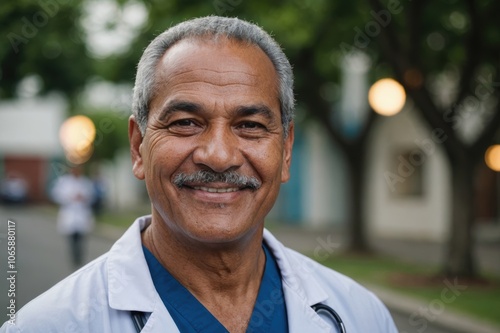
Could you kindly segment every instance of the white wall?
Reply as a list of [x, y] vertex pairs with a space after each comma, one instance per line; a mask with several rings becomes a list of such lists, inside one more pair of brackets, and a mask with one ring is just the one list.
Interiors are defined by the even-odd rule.
[[67, 105], [64, 99], [57, 95], [51, 95], [46, 97], [29, 98], [4, 101], [0, 102], [0, 153], [14, 155], [18, 154], [40, 156], [54, 156], [62, 154], [62, 149], [60, 145], [58, 136], [59, 128], [62, 123], [65, 116]]
[[[411, 239], [425, 239], [437, 241], [444, 241], [447, 237], [449, 221], [450, 193], [450, 184], [448, 166], [441, 143], [436, 142], [433, 138], [431, 130], [416, 115], [410, 106], [396, 116], [379, 119], [371, 134], [371, 143], [368, 160], [370, 164], [368, 171], [367, 209], [369, 230], [370, 234], [381, 237], [393, 237]], [[396, 151], [417, 149], [423, 142], [427, 143], [427, 152], [423, 167], [423, 196], [398, 196], [393, 194], [387, 178], [388, 172], [405, 177], [404, 173], [398, 172], [396, 165], [391, 159]]]
[[345, 165], [342, 159], [342, 152], [332, 144], [322, 126], [315, 122], [310, 122], [305, 129], [306, 151], [304, 165], [304, 171], [302, 178], [304, 192], [303, 199], [303, 209], [306, 221], [312, 226], [317, 227], [335, 224], [340, 224], [344, 223], [346, 219], [347, 195], [347, 187]]

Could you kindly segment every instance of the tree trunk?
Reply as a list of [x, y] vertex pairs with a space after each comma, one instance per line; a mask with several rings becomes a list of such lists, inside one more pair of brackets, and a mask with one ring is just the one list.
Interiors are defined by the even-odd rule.
[[474, 173], [474, 163], [464, 155], [460, 160], [455, 160], [455, 165], [451, 166], [452, 186], [452, 199], [451, 232], [448, 247], [448, 254], [444, 273], [448, 276], [475, 277], [477, 272], [474, 263], [473, 253], [474, 245], [473, 229], [474, 219], [474, 195], [473, 191]]

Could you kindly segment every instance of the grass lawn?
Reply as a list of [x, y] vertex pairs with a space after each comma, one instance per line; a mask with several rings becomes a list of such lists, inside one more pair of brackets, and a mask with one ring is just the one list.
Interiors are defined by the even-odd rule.
[[[406, 263], [386, 257], [368, 256], [345, 255], [329, 258], [321, 263], [347, 275], [362, 283], [364, 282], [378, 285], [429, 302], [429, 306], [434, 301], [440, 301], [439, 304], [444, 304], [446, 308], [500, 325], [500, 277], [484, 276], [479, 281], [467, 281], [459, 279], [455, 281], [451, 278], [438, 277], [439, 268], [433, 267], [427, 267]], [[444, 290], [451, 285], [458, 285], [458, 291], [456, 295]]]

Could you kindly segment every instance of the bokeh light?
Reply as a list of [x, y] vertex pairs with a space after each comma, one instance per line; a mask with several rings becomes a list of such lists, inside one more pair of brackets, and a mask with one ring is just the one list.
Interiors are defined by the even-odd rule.
[[485, 161], [488, 167], [493, 170], [499, 172], [500, 172], [500, 145], [492, 145], [486, 150], [485, 157]]
[[91, 119], [82, 115], [77, 115], [67, 119], [61, 126], [59, 134], [61, 145], [63, 146], [67, 160], [72, 163], [77, 165], [82, 164], [88, 161], [92, 155], [93, 151], [93, 145], [96, 134], [96, 129]]
[[393, 79], [385, 78], [378, 81], [372, 85], [368, 93], [368, 101], [373, 110], [379, 114], [385, 116], [391, 116], [396, 114], [401, 111], [406, 101], [406, 94], [402, 85]]

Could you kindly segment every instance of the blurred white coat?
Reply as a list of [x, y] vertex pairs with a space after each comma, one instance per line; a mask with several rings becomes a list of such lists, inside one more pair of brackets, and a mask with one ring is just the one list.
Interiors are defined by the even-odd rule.
[[93, 229], [94, 223], [94, 219], [91, 206], [94, 196], [94, 190], [92, 182], [86, 177], [81, 175], [77, 176], [72, 174], [68, 174], [58, 178], [52, 190], [52, 196], [54, 201], [60, 205], [58, 217], [58, 229], [61, 234], [66, 235], [77, 233], [88, 233]]

